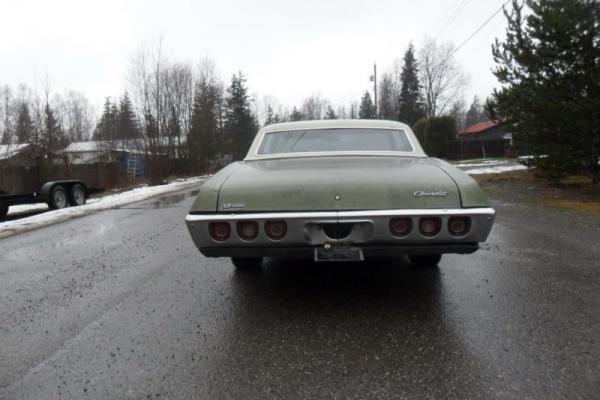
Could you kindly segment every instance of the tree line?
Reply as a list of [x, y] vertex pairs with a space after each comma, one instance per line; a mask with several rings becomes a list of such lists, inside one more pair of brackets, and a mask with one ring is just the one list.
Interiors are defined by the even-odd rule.
[[[311, 94], [298, 106], [287, 108], [272, 96], [250, 96], [246, 79], [242, 72], [235, 73], [227, 85], [220, 77], [213, 59], [206, 58], [196, 65], [168, 58], [166, 50], [161, 39], [152, 47], [140, 47], [132, 58], [126, 84], [120, 97], [107, 97], [97, 120], [87, 98], [81, 93], [70, 91], [62, 95], [52, 94], [47, 83], [41, 92], [22, 85], [15, 91], [6, 86], [0, 91], [0, 140], [4, 143], [33, 143], [47, 154], [58, 151], [71, 142], [89, 140], [103, 140], [118, 146], [139, 144], [150, 154], [167, 155], [169, 159], [186, 159], [191, 170], [200, 171], [209, 168], [210, 161], [223, 154], [232, 154], [234, 159], [242, 159], [260, 126], [287, 121], [347, 118], [375, 118], [399, 120], [412, 125], [422, 117], [436, 117], [453, 111], [455, 117], [460, 118], [461, 103], [449, 104], [450, 99], [456, 99], [466, 82], [465, 76], [451, 54], [452, 46], [427, 39], [418, 54], [412, 43], [406, 50], [402, 66], [398, 61], [378, 82], [380, 107], [376, 111], [371, 93], [366, 90], [359, 102], [337, 106], [319, 94]], [[483, 118], [481, 110], [477, 111], [475, 119]]]
[[45, 152], [56, 151], [69, 142], [90, 139], [114, 141], [123, 140], [140, 140], [149, 154], [163, 155], [186, 160], [192, 172], [206, 170], [214, 159], [223, 154], [232, 154], [235, 160], [243, 158], [259, 126], [285, 121], [344, 118], [377, 118], [403, 121], [412, 126], [429, 153], [443, 157], [447, 142], [454, 139], [458, 129], [491, 117], [506, 124], [521, 152], [544, 155], [538, 166], [555, 177], [583, 167], [600, 181], [599, 104], [599, 4], [591, 0], [525, 0], [530, 14], [523, 14], [523, 1], [515, 0], [504, 10], [508, 25], [505, 39], [493, 44], [493, 56], [497, 66], [494, 72], [501, 85], [486, 102], [476, 97], [466, 108], [462, 94], [468, 79], [455, 57], [456, 49], [453, 45], [426, 38], [419, 49], [410, 44], [401, 59], [383, 73], [378, 83], [377, 111], [370, 91], [366, 90], [360, 99], [341, 105], [318, 94], [310, 94], [299, 106], [286, 107], [272, 96], [257, 97], [249, 94], [246, 78], [242, 72], [235, 73], [227, 83], [221, 79], [214, 61], [207, 58], [196, 64], [169, 59], [161, 40], [152, 48], [141, 48], [132, 59], [127, 83], [120, 98], [107, 98], [102, 112], [96, 123], [92, 107], [83, 94], [73, 91], [52, 95], [48, 82], [31, 88], [23, 84], [15, 90], [7, 86], [0, 87], [0, 142], [5, 143], [32, 142]]
[[62, 149], [71, 141], [81, 141], [89, 138], [95, 123], [95, 114], [92, 106], [84, 94], [73, 90], [62, 93], [51, 93], [49, 79], [45, 78], [42, 82], [37, 84], [33, 87], [23, 84], [14, 89], [7, 85], [0, 87], [0, 144], [23, 143], [33, 143], [40, 151], [40, 156], [47, 155]]

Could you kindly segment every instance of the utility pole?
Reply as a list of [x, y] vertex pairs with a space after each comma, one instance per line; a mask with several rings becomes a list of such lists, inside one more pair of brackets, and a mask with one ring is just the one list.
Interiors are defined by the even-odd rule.
[[374, 87], [374, 103], [375, 113], [374, 118], [377, 119], [377, 113], [378, 107], [377, 102], [378, 104], [377, 93], [377, 72], [376, 63], [374, 63], [374, 68], [373, 75], [371, 75], [370, 79], [373, 83]]

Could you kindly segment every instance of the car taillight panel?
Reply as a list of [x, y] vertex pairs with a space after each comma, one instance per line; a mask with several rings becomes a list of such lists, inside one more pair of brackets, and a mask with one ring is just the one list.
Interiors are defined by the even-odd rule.
[[237, 223], [237, 232], [239, 237], [244, 240], [249, 241], [256, 239], [259, 230], [258, 223], [254, 221], [241, 221]]
[[397, 237], [405, 237], [411, 232], [412, 228], [412, 218], [395, 218], [390, 220], [389, 225], [390, 232]]
[[419, 219], [419, 230], [422, 235], [426, 237], [434, 237], [440, 232], [442, 224], [441, 222], [441, 218], [437, 217], [424, 217]]
[[281, 240], [286, 236], [287, 232], [287, 222], [279, 220], [272, 221], [265, 221], [265, 232], [270, 239], [275, 240]]
[[227, 222], [211, 222], [209, 225], [209, 231], [210, 235], [214, 240], [219, 241], [225, 241], [229, 238], [231, 231], [230, 224]]
[[470, 217], [460, 216], [462, 217], [452, 217], [448, 219], [448, 230], [451, 235], [459, 237], [466, 235], [469, 231], [471, 226], [471, 221]]

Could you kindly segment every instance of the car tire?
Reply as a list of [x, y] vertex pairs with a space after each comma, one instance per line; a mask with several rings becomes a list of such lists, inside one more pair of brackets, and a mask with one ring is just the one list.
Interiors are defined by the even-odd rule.
[[442, 256], [441, 254], [428, 254], [426, 255], [413, 255], [409, 256], [410, 261], [412, 266], [417, 267], [434, 267], [438, 265], [441, 260]]
[[80, 206], [86, 204], [86, 192], [85, 187], [81, 184], [74, 184], [69, 191], [68, 201], [71, 206]]
[[233, 264], [237, 270], [245, 271], [250, 270], [257, 270], [261, 268], [262, 264], [262, 257], [232, 257], [231, 260]]
[[50, 208], [54, 210], [68, 207], [68, 200], [67, 193], [64, 187], [60, 185], [57, 185], [52, 188], [49, 195], [48, 204]]

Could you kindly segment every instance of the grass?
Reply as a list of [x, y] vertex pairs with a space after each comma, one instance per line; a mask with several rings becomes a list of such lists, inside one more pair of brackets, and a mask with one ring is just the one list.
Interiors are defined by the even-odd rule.
[[524, 170], [522, 171], [515, 171], [499, 174], [488, 174], [473, 176], [480, 184], [483, 189], [493, 197], [510, 201], [522, 202], [550, 207], [573, 210], [586, 213], [600, 214], [600, 188], [593, 188], [591, 178], [583, 175], [572, 175], [564, 178], [556, 184], [551, 184], [547, 181], [538, 177], [531, 171]]

